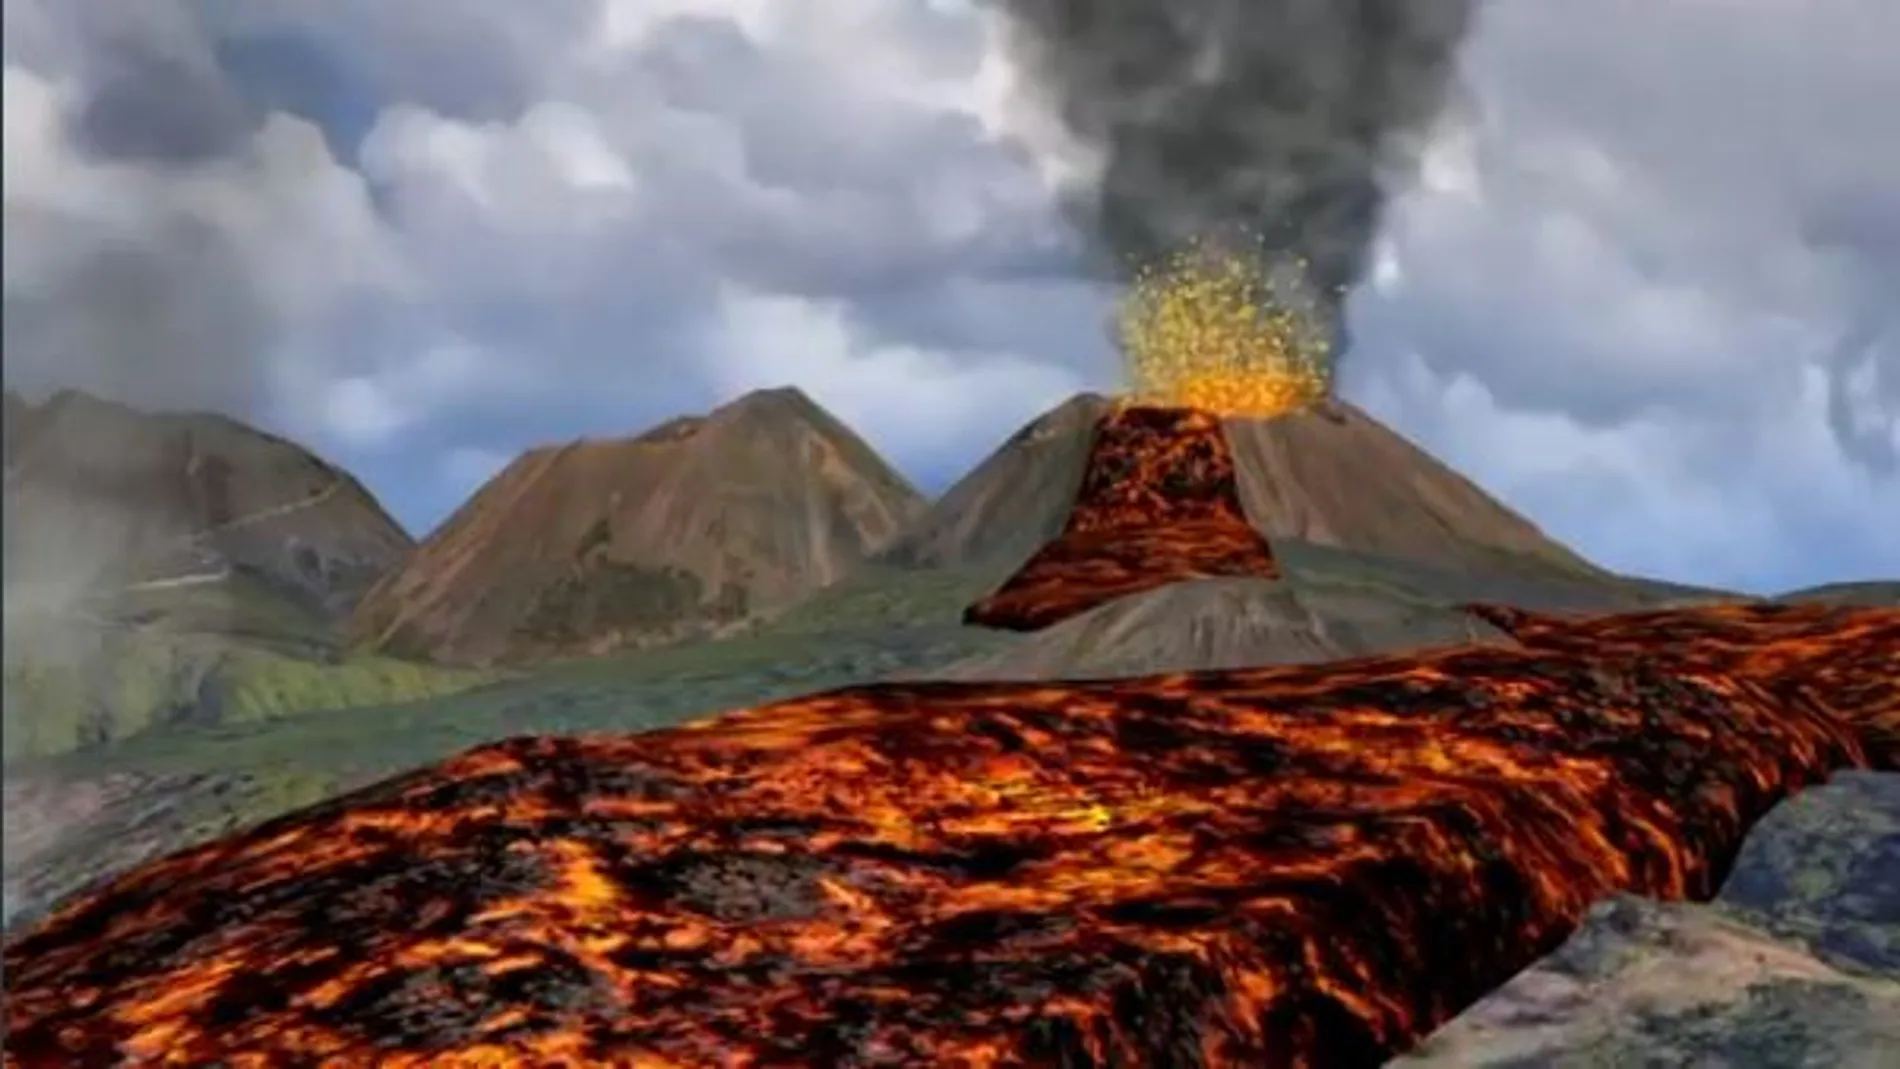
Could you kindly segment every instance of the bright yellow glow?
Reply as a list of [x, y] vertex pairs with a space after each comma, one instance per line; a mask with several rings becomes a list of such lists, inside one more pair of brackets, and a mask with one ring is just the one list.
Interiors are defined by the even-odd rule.
[[1118, 311], [1118, 336], [1128, 367], [1129, 400], [1133, 403], [1200, 408], [1224, 415], [1267, 417], [1298, 410], [1324, 397], [1330, 388], [1331, 338], [1323, 314], [1307, 288], [1303, 260], [1274, 264], [1261, 254], [1250, 255], [1211, 241], [1197, 241], [1154, 264], [1140, 268]]

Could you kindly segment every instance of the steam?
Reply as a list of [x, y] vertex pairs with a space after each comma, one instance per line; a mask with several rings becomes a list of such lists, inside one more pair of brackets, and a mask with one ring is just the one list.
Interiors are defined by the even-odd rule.
[[1115, 269], [1126, 274], [1196, 240], [1257, 242], [1270, 261], [1300, 261], [1336, 332], [1343, 294], [1361, 275], [1390, 181], [1405, 176], [1451, 85], [1456, 53], [1472, 22], [1471, 0], [994, 0], [1019, 29], [1030, 79], [1049, 95], [1070, 134], [1101, 158], [1101, 173], [1075, 209]]
[[[148, 410], [212, 411], [255, 420], [265, 399], [265, 355], [279, 328], [280, 313], [263, 287], [242, 225], [259, 213], [230, 198], [263, 198], [251, 137], [263, 117], [222, 68], [197, 6], [162, 0], [143, 3], [57, 4], [46, 0], [9, 0], [7, 5], [4, 322], [6, 462], [4, 703], [9, 737], [28, 739], [31, 716], [127, 669], [122, 641], [134, 625], [109, 617], [98, 592], [115, 581], [131, 548], [151, 544], [168, 519], [161, 504], [125, 488], [137, 481], [121, 469], [151, 464], [149, 440], [131, 445], [111, 439], [119, 419], [98, 398]], [[0, 881], [0, 921], [10, 925], [35, 907], [34, 881], [45, 856], [86, 818], [73, 810], [71, 765], [57, 770], [8, 768], [7, 833], [10, 846]], [[58, 420], [60, 458], [35, 457], [35, 439]]]

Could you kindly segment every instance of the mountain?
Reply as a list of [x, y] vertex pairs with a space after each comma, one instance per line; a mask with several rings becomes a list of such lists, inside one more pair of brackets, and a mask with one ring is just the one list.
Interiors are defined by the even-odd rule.
[[943, 568], [998, 561], [1014, 567], [1061, 531], [1081, 483], [1097, 421], [1113, 407], [1104, 396], [1086, 393], [1075, 396], [1020, 428], [972, 471], [955, 484], [879, 556], [882, 561], [902, 566]]
[[69, 607], [75, 600], [243, 582], [257, 585], [319, 616], [340, 616], [382, 574], [409, 553], [412, 540], [355, 478], [293, 443], [217, 414], [148, 412], [69, 390], [37, 406], [9, 392], [6, 403], [5, 570], [9, 614], [38, 607]]
[[[363, 591], [411, 550], [411, 540], [355, 478], [300, 446], [225, 417], [198, 413], [154, 413], [68, 391], [39, 404], [6, 394], [4, 726], [4, 757], [12, 780], [23, 762], [100, 748], [160, 729], [222, 728], [304, 712], [419, 698], [472, 686], [482, 675], [345, 655], [338, 625]], [[47, 816], [59, 827], [72, 806], [33, 806], [29, 823]], [[7, 857], [8, 886], [30, 857]]]
[[1792, 603], [1813, 603], [1843, 606], [1900, 607], [1900, 579], [1883, 581], [1839, 582], [1793, 591], [1780, 595], [1776, 600]]
[[[1241, 504], [1252, 524], [1271, 541], [1287, 540], [1486, 574], [1512, 569], [1600, 576], [1595, 568], [1477, 486], [1356, 407], [1332, 399], [1302, 411], [1266, 419], [1224, 419], [1223, 426], [1236, 471]], [[1115, 403], [1097, 395], [1082, 393], [1024, 426], [940, 499], [883, 557], [895, 564], [941, 567], [990, 562], [1017, 565], [1061, 531], [1086, 468], [1096, 425]]]
[[1005, 585], [965, 611], [967, 624], [1022, 631], [1035, 631], [1114, 599], [1184, 580], [1215, 577], [1279, 578], [1279, 568], [1265, 539], [1249, 522], [1238, 497], [1234, 462], [1218, 418], [1197, 410], [1135, 406], [1115, 408], [1097, 420], [1084, 475], [1060, 533], [1036, 551]]
[[1353, 405], [1334, 399], [1271, 419], [1227, 419], [1224, 426], [1237, 468], [1242, 503], [1252, 521], [1270, 539], [1292, 538], [1382, 556], [1479, 571], [1494, 571], [1512, 562], [1588, 573], [1598, 570], [1472, 482]]
[[485, 663], [598, 652], [711, 633], [822, 587], [886, 543], [925, 507], [921, 496], [859, 437], [797, 389], [756, 391], [706, 415], [676, 419], [627, 440], [584, 440], [525, 453], [483, 487], [360, 605], [350, 627], [357, 641], [380, 649], [452, 662]]

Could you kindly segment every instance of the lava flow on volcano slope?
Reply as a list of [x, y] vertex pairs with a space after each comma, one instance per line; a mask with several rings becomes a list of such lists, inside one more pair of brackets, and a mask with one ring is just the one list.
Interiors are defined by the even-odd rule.
[[1265, 538], [1250, 525], [1241, 506], [1233, 457], [1217, 416], [1198, 409], [1122, 405], [1099, 420], [1081, 486], [1063, 531], [1036, 553], [997, 591], [966, 609], [963, 620], [972, 625], [1015, 630], [1038, 630], [1113, 599], [1186, 579], [1220, 577], [1277, 578], [1278, 569]]
[[[509, 740], [131, 871], [82, 897], [7, 945], [7, 1065], [266, 1065], [1373, 1066], [1558, 945], [1592, 902], [1615, 890], [1675, 899], [1711, 895], [1749, 825], [1787, 793], [1867, 759], [1838, 694], [1891, 705], [1897, 685], [1889, 666], [1846, 646], [1900, 638], [1900, 611], [1847, 610], [1811, 615], [1690, 610], [1605, 622], [1522, 621], [1539, 650], [1472, 647], [1327, 665], [1066, 684], [889, 684], [832, 692], [643, 736]], [[1809, 671], [1839, 690], [1833, 704], [1796, 700]]]

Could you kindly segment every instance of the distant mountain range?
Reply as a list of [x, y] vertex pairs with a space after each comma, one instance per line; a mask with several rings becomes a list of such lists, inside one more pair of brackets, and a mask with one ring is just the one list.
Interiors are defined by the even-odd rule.
[[469, 685], [477, 676], [345, 654], [339, 626], [367, 588], [411, 553], [414, 542], [353, 476], [298, 445], [223, 416], [199, 413], [149, 413], [78, 392], [63, 392], [37, 404], [5, 393], [5, 750], [8, 760], [89, 748], [166, 724], [216, 724], [315, 709], [430, 695]]
[[[5, 400], [6, 649], [10, 756], [81, 748], [173, 721], [200, 723], [444, 692], [496, 670], [731, 635], [801, 611], [817, 592], [845, 589], [850, 614], [914, 611], [859, 589], [940, 573], [954, 586], [1006, 576], [1064, 527], [1110, 398], [1080, 394], [1026, 424], [937, 500], [929, 502], [856, 433], [796, 388], [757, 391], [703, 415], [679, 417], [625, 439], [586, 439], [524, 452], [418, 545], [356, 478], [297, 444], [220, 415], [149, 413], [73, 391], [34, 404], [8, 391]], [[1280, 419], [1222, 421], [1245, 517], [1295, 569], [1289, 581], [1199, 585], [1122, 599], [1005, 652], [986, 653], [955, 671], [983, 675], [1110, 673], [1339, 656], [1398, 643], [1483, 635], [1485, 628], [1444, 607], [1460, 590], [1508, 600], [1534, 588], [1540, 604], [1609, 607], [1712, 592], [1631, 582], [1595, 567], [1467, 480], [1353, 406], [1334, 401]], [[1299, 575], [1338, 572], [1329, 553], [1355, 574], [1385, 575], [1383, 590], [1315, 588]], [[1865, 585], [1816, 596], [1881, 600], [1892, 591]]]

